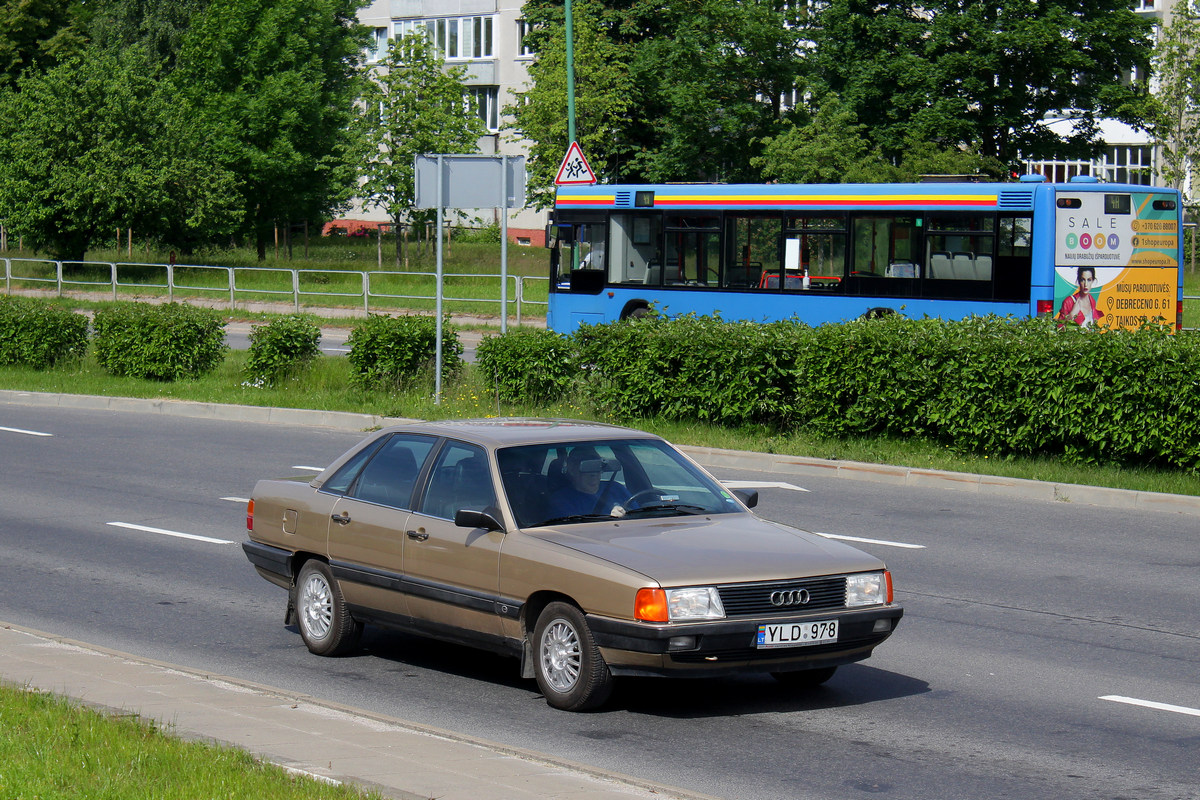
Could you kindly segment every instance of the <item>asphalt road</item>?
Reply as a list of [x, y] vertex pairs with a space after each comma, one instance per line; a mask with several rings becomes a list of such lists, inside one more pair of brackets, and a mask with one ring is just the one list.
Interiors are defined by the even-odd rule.
[[[306, 473], [327, 463], [361, 436], [353, 432], [148, 415], [0, 405], [0, 562], [4, 567], [0, 619], [164, 661], [248, 679], [729, 799], [824, 798], [1200, 798], [1200, 688], [1199, 535], [1194, 517], [1012, 500], [952, 491], [813, 479], [797, 489], [764, 488], [759, 513], [828, 534], [876, 540], [858, 545], [888, 560], [907, 613], [895, 635], [865, 663], [843, 667], [827, 686], [807, 693], [786, 691], [768, 677], [694, 681], [628, 680], [620, 683], [610, 706], [595, 714], [568, 714], [547, 708], [533, 682], [518, 679], [515, 661], [402, 635], [369, 630], [362, 653], [336, 660], [309, 655], [294, 630], [283, 627], [284, 593], [256, 576], [242, 555], [245, 498], [258, 477]], [[722, 479], [789, 481], [788, 477], [722, 470]]]

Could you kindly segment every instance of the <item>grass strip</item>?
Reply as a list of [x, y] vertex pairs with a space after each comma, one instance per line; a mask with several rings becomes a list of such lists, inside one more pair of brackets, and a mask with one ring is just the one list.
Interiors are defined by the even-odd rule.
[[14, 800], [85, 798], [92, 800], [182, 800], [232, 798], [271, 798], [275, 800], [360, 800], [381, 797], [376, 793], [366, 794], [355, 787], [330, 785], [308, 777], [291, 774], [277, 766], [263, 763], [239, 749], [181, 740], [154, 723], [134, 715], [109, 715], [56, 696], [0, 683], [0, 796]]

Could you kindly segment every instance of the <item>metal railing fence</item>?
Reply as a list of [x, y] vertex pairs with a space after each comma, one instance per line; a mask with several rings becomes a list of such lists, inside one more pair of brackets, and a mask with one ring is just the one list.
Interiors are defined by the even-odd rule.
[[[231, 310], [262, 296], [285, 298], [298, 313], [314, 298], [354, 299], [354, 307], [366, 312], [394, 310], [401, 306], [377, 301], [398, 300], [436, 301], [436, 273], [374, 270], [365, 271], [271, 267], [233, 267], [125, 262], [60, 261], [3, 257], [5, 293], [11, 293], [14, 284], [53, 284], [56, 297], [73, 290], [86, 291], [102, 287], [116, 301], [123, 290], [132, 295], [138, 290], [165, 292], [167, 299], [173, 302], [177, 293], [222, 294]], [[492, 306], [500, 317], [500, 274], [443, 273], [443, 302]], [[546, 313], [549, 301], [529, 298], [527, 288], [536, 282], [548, 283], [548, 277], [508, 275], [507, 317], [515, 317], [516, 324], [521, 325], [523, 313]], [[458, 278], [475, 284], [495, 282], [496, 295], [483, 297], [448, 294], [446, 280], [453, 285]], [[356, 285], [352, 292], [344, 284], [321, 289], [320, 284], [339, 283]], [[221, 276], [204, 282], [203, 275]], [[428, 292], [417, 291], [430, 285]]]

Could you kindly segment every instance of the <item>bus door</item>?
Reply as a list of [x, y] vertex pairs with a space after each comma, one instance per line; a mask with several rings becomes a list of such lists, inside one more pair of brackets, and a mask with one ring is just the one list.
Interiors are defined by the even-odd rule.
[[558, 218], [550, 227], [547, 245], [551, 250], [552, 291], [597, 294], [603, 290], [606, 278], [606, 255], [607, 223], [606, 214], [602, 213], [577, 213], [567, 217]]
[[884, 216], [857, 216], [852, 220], [849, 273], [846, 282], [848, 294], [894, 297], [917, 296], [917, 283], [921, 275], [922, 232], [921, 217], [916, 215]]

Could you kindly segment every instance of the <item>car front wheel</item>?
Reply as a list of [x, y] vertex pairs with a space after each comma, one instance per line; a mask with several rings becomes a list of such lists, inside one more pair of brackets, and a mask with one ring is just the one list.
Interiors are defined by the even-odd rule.
[[550, 705], [563, 710], [578, 711], [598, 707], [608, 698], [612, 689], [612, 676], [595, 643], [581, 611], [574, 606], [563, 602], [552, 602], [544, 609], [538, 618], [534, 633], [536, 659], [535, 672], [539, 687]]
[[362, 624], [353, 618], [348, 611], [343, 597], [327, 565], [320, 561], [310, 559], [302, 568], [297, 580], [295, 606], [299, 630], [303, 640], [310, 651], [316, 655], [331, 656], [344, 654], [356, 646], [362, 631]]

